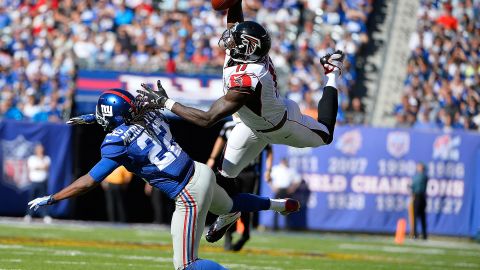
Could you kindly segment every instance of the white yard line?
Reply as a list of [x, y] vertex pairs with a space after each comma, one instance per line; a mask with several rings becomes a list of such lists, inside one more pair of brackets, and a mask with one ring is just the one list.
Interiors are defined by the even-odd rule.
[[441, 255], [447, 253], [442, 249], [436, 249], [428, 248], [430, 249], [413, 247], [390, 246], [377, 246], [373, 245], [353, 244], [341, 244], [337, 246], [341, 249], [356, 250], [363, 251], [361, 250], [376, 251], [381, 251], [389, 253], [403, 253], [420, 254], [437, 255]]
[[459, 250], [457, 249], [468, 250], [475, 250], [480, 251], [480, 247], [477, 243], [464, 241], [459, 241], [455, 242], [455, 241], [433, 240], [421, 241], [411, 240], [409, 240], [405, 243], [410, 246], [423, 247], [443, 248], [444, 249], [452, 249]]
[[26, 251], [10, 251], [7, 253], [14, 255], [31, 255], [35, 254], [34, 252]]
[[282, 270], [286, 268], [276, 267], [272, 267], [268, 266], [266, 267], [256, 266], [252, 266], [244, 264], [226, 263], [225, 262], [224, 266], [228, 268], [242, 269], [257, 270]]
[[480, 269], [480, 265], [478, 264], [473, 263], [459, 262], [460, 263], [455, 263], [454, 266], [463, 268], [467, 268]]
[[31, 254], [41, 252], [48, 253], [42, 255], [59, 256], [70, 256], [74, 257], [79, 256], [92, 256], [106, 258], [115, 258], [122, 259], [143, 261], [150, 262], [172, 262], [172, 258], [167, 258], [152, 256], [144, 256], [126, 255], [103, 252], [102, 253], [86, 251], [72, 250], [67, 249], [61, 250], [55, 250], [50, 248], [38, 247], [15, 245], [13, 249], [22, 251], [14, 251], [9, 253], [13, 254], [22, 253], [27, 253]]
[[0, 244], [0, 249], [8, 249], [17, 248], [21, 248], [24, 246], [18, 245], [10, 245]]
[[53, 261], [49, 260], [45, 260], [44, 263], [50, 264], [54, 264], [59, 265], [57, 264], [64, 265], [92, 265], [113, 266], [120, 266], [125, 267], [123, 266], [134, 267], [135, 269], [139, 269], [139, 267], [144, 268], [158, 268], [158, 265], [147, 265], [141, 264], [141, 265], [129, 263], [125, 264], [126, 263], [103, 262], [96, 262], [76, 261], [65, 261], [57, 260]]
[[150, 256], [122, 256], [122, 258], [130, 260], [138, 260], [145, 261], [162, 262], [167, 262], [171, 263], [172, 261], [172, 259], [171, 258], [167, 258]]
[[17, 263], [21, 263], [22, 261], [22, 259], [12, 258], [10, 259], [0, 259], [0, 261], [5, 262]]
[[69, 265], [85, 265], [90, 264], [84, 261], [65, 261], [57, 260], [53, 261], [49, 260], [45, 260], [44, 263], [51, 264]]

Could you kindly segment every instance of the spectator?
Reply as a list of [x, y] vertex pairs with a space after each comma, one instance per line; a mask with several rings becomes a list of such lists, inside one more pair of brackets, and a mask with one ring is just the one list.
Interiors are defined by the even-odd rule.
[[423, 130], [428, 130], [435, 129], [436, 127], [435, 123], [433, 123], [428, 119], [430, 118], [429, 115], [430, 114], [428, 109], [426, 109], [419, 113], [419, 115], [416, 120], [414, 125], [413, 126], [414, 129]]
[[[216, 45], [225, 27], [225, 13], [214, 11], [209, 1], [187, 0], [176, 1], [170, 0], [164, 1], [156, 6], [150, 1], [41, 1], [35, 5], [27, 5], [19, 0], [0, 5], [0, 91], [4, 91], [6, 87], [13, 86], [16, 94], [13, 101], [15, 105], [27, 88], [39, 101], [46, 97], [42, 105], [60, 110], [56, 117], [46, 117], [57, 121], [69, 116], [71, 108], [63, 103], [70, 104], [72, 96], [67, 94], [76, 75], [77, 67], [86, 68], [123, 70], [130, 69], [137, 71], [196, 72], [221, 74], [224, 52]], [[370, 1], [353, 0], [345, 1], [243, 1], [246, 19], [258, 21], [269, 30], [274, 41], [271, 51], [272, 62], [277, 66], [280, 90], [284, 95], [291, 90], [285, 87], [291, 79], [297, 80], [301, 90], [295, 93], [297, 99], [311, 99], [315, 103], [321, 94], [322, 70], [319, 66], [319, 57], [336, 49], [343, 49], [348, 55], [339, 89], [348, 99], [356, 79], [355, 70], [356, 53], [361, 46], [367, 42], [366, 21], [371, 11]], [[50, 116], [49, 109], [37, 116], [32, 111], [32, 103], [28, 104], [25, 118], [29, 120], [45, 120], [46, 113]], [[50, 94], [56, 89], [67, 99], [58, 100], [56, 105], [50, 105]], [[310, 106], [304, 106], [314, 114], [316, 109]]]
[[21, 120], [23, 119], [23, 115], [19, 108], [15, 105], [12, 98], [8, 98], [1, 103], [0, 112], [1, 116], [5, 119]]
[[363, 106], [359, 97], [354, 97], [352, 100], [351, 108], [352, 109], [347, 112], [347, 123], [357, 125], [361, 125], [365, 124], [365, 114]]
[[427, 206], [426, 193], [428, 178], [426, 174], [426, 166], [422, 163], [418, 163], [416, 166], [416, 174], [413, 176], [411, 189], [413, 201], [414, 208], [413, 223], [413, 233], [415, 238], [418, 238], [417, 229], [416, 227], [417, 223], [417, 219], [420, 219], [422, 230], [423, 239], [426, 240], [427, 238], [426, 208]]
[[[51, 161], [49, 157], [45, 155], [44, 148], [42, 144], [36, 144], [34, 151], [34, 155], [30, 156], [27, 161], [27, 164], [29, 179], [31, 183], [30, 188], [30, 195], [29, 193], [30, 200], [40, 197], [48, 195], [48, 182], [50, 165]], [[52, 219], [47, 212], [47, 208], [43, 208], [38, 210], [37, 212], [40, 217], [42, 217], [45, 223], [51, 223]], [[32, 217], [35, 213], [32, 209], [28, 209], [27, 214], [24, 218], [25, 221], [30, 222]]]
[[24, 104], [23, 112], [25, 116], [26, 117], [32, 119], [34, 115], [38, 113], [40, 110], [39, 106], [36, 103], [35, 96], [33, 95], [28, 95], [26, 99], [27, 99], [25, 106]]
[[[471, 113], [476, 113], [478, 109], [480, 77], [480, 70], [478, 64], [480, 57], [480, 52], [477, 48], [480, 41], [478, 33], [478, 24], [475, 19], [474, 11], [480, 7], [478, 1], [455, 2], [445, 1], [442, 6], [430, 1], [421, 1], [421, 7], [418, 14], [418, 30], [412, 34], [410, 41], [411, 54], [407, 67], [407, 76], [405, 82], [405, 94], [395, 111], [398, 126], [421, 126], [417, 123], [428, 123], [429, 127], [450, 131], [456, 129], [478, 129], [478, 119]], [[403, 117], [397, 114], [412, 114], [416, 119], [412, 121], [404, 121]], [[424, 128], [428, 126], [420, 124]]]
[[108, 219], [111, 222], [119, 222], [123, 223], [127, 221], [125, 206], [124, 190], [132, 178], [132, 175], [125, 167], [121, 166], [116, 169], [108, 176], [105, 179], [102, 183], [102, 186], [105, 191], [106, 202]]
[[438, 17], [436, 21], [437, 23], [450, 30], [456, 30], [458, 25], [458, 23], [457, 19], [453, 16], [452, 17], [452, 12], [453, 6], [449, 3], [445, 3], [444, 5], [443, 3], [444, 14]]
[[[276, 198], [281, 198], [292, 197], [294, 193], [298, 187], [301, 183], [301, 177], [296, 170], [290, 167], [287, 159], [283, 158], [278, 165], [273, 166], [271, 174], [271, 179], [269, 183]], [[274, 219], [273, 229], [278, 231], [278, 214], [275, 212]]]

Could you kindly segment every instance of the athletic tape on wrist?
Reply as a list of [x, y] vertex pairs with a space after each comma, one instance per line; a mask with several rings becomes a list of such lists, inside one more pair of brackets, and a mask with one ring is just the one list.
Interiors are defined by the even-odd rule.
[[165, 103], [165, 108], [169, 110], [172, 110], [173, 105], [176, 103], [175, 101], [171, 99], [167, 99]]
[[337, 84], [336, 80], [338, 75], [338, 71], [333, 71], [333, 72], [326, 74], [327, 80], [325, 86], [329, 86], [334, 88], [337, 89]]

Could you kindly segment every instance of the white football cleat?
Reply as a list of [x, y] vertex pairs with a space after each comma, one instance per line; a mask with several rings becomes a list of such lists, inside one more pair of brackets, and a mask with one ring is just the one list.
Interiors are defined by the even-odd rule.
[[337, 50], [332, 54], [328, 54], [322, 57], [321, 56], [320, 62], [324, 68], [325, 72], [325, 75], [332, 72], [337, 71], [338, 71], [340, 76], [342, 73], [343, 65], [344, 57], [345, 59], [345, 55], [342, 50]]
[[208, 232], [207, 232], [205, 237], [208, 242], [213, 243], [221, 239], [229, 228], [240, 218], [241, 214], [240, 212], [234, 212], [236, 213], [232, 213], [219, 216], [216, 220], [209, 228]]

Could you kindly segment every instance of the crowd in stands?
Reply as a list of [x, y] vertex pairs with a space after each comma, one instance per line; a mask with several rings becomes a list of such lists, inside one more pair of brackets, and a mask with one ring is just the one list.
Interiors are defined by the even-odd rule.
[[5, 0], [0, 2], [0, 116], [7, 119], [42, 121], [62, 121], [72, 106], [72, 97], [74, 93], [74, 80], [76, 72], [74, 53], [69, 48], [69, 44], [74, 42], [57, 22], [53, 9], [58, 5], [54, 2], [42, 1], [27, 1]]
[[432, 1], [421, 1], [421, 7], [418, 12], [418, 30], [412, 36], [410, 42], [411, 55], [408, 62], [404, 94], [400, 104], [396, 105], [395, 112], [398, 127], [412, 127], [418, 129], [440, 129], [446, 131], [461, 129], [478, 130], [480, 126], [479, 104], [480, 100], [480, 24], [478, 17], [480, 10], [480, 1], [472, 0]]
[[[0, 113], [4, 118], [60, 121], [68, 117], [72, 108], [72, 100], [75, 90], [74, 82], [78, 68], [118, 70], [130, 70], [148, 72], [214, 73], [220, 75], [225, 53], [216, 45], [226, 25], [225, 13], [212, 10], [210, 1], [200, 0], [88, 0], [84, 1], [74, 0], [5, 0], [0, 2]], [[273, 41], [270, 55], [277, 69], [283, 93], [300, 104], [303, 111], [316, 117], [317, 104], [322, 92], [322, 69], [319, 64], [319, 57], [338, 48], [344, 50], [348, 56], [340, 85], [340, 110], [338, 118], [339, 123], [364, 123], [362, 102], [352, 91], [356, 78], [356, 55], [360, 47], [367, 42], [366, 21], [372, 9], [371, 0], [243, 0], [245, 20], [254, 20], [265, 26], [271, 33]]]

